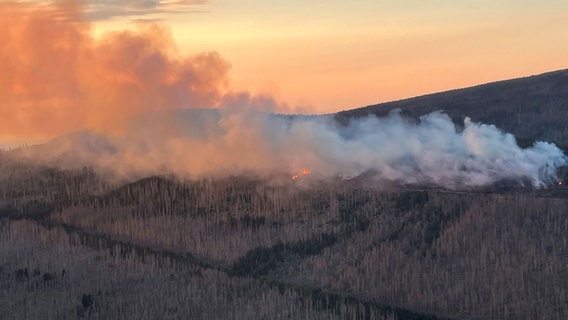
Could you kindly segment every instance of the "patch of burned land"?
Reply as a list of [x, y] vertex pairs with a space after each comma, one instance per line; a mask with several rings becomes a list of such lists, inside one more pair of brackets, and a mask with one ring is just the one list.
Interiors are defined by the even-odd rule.
[[567, 191], [561, 186], [538, 189], [522, 188], [522, 183], [501, 182], [491, 187], [456, 191], [417, 185], [378, 189], [363, 179], [332, 179], [325, 183], [312, 183], [306, 179], [271, 180], [254, 177], [184, 181], [162, 177], [153, 177], [126, 183], [110, 183], [86, 169], [70, 173], [28, 171], [29, 175], [6, 178], [0, 188], [3, 245], [0, 284], [11, 291], [0, 307], [2, 315], [14, 314], [13, 318], [31, 318], [39, 308], [55, 305], [45, 318], [71, 317], [81, 314], [85, 317], [108, 318], [150, 318], [157, 314], [167, 314], [169, 318], [224, 318], [235, 313], [234, 318], [298, 318], [307, 316], [314, 319], [438, 319], [443, 318], [486, 319], [562, 319], [568, 317], [568, 242]]

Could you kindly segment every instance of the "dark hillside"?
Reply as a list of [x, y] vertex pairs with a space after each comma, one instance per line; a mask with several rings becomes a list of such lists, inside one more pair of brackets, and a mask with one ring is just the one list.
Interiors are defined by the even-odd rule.
[[522, 78], [502, 81], [397, 101], [379, 104], [341, 112], [336, 115], [338, 120], [345, 122], [352, 117], [361, 117], [372, 114], [382, 117], [395, 109], [401, 109], [403, 115], [415, 118], [433, 111], [442, 110], [448, 114], [456, 124], [463, 125], [463, 121], [466, 116], [471, 117], [473, 121], [496, 125], [500, 129], [514, 134], [521, 145], [537, 140], [553, 142], [565, 150], [568, 145], [568, 69]]
[[[84, 159], [103, 153], [113, 155], [117, 149], [93, 132], [83, 131], [33, 149], [39, 156], [54, 150], [53, 165], [19, 160], [12, 151], [0, 154], [0, 319], [376, 319], [380, 320], [481, 319], [568, 319], [568, 186], [568, 165], [559, 170], [555, 186], [534, 188], [530, 180], [502, 178], [487, 186], [450, 190], [434, 184], [388, 180], [388, 184], [377, 180], [378, 170], [369, 170], [352, 177], [320, 175], [315, 167], [312, 173], [293, 175], [279, 172], [269, 175], [241, 174], [187, 178], [165, 174], [122, 177], [71, 160], [76, 147], [85, 145]], [[415, 118], [436, 110], [444, 110], [459, 125], [467, 115], [475, 121], [493, 124], [516, 135], [523, 147], [535, 139], [550, 141], [568, 149], [568, 70], [520, 79], [499, 82], [347, 111], [335, 115], [341, 123], [371, 114], [382, 116], [399, 107], [403, 115]], [[218, 124], [215, 111], [184, 110], [174, 113], [184, 126]], [[189, 130], [187, 136], [205, 140], [207, 130]], [[140, 130], [150, 133], [139, 136], [141, 142], [154, 132], [143, 122]], [[202, 120], [211, 115], [211, 123]]]
[[[75, 309], [70, 308], [85, 295], [93, 297], [93, 318], [111, 319], [124, 308], [147, 315], [126, 317], [130, 319], [154, 319], [163, 317], [148, 314], [169, 312], [169, 319], [442, 319], [568, 319], [568, 240], [567, 189], [562, 187], [535, 190], [501, 187], [491, 190], [454, 191], [414, 186], [378, 190], [358, 176], [357, 181], [332, 179], [316, 184], [283, 183], [249, 176], [185, 181], [152, 176], [125, 185], [102, 184], [96, 173], [87, 168], [78, 171], [20, 170], [19, 180], [0, 176], [0, 287], [9, 289], [10, 299], [0, 299], [0, 318], [26, 319], [46, 308], [53, 311], [42, 319], [71, 319]], [[252, 313], [265, 312], [268, 316], [228, 317], [231, 313], [247, 311]], [[44, 190], [80, 190], [57, 197]], [[217, 301], [215, 309], [202, 301]]]

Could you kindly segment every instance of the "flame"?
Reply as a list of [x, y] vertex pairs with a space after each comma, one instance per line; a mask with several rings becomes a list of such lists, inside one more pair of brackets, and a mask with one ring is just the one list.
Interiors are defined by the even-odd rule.
[[311, 171], [308, 169], [305, 168], [299, 173], [291, 176], [292, 180], [296, 180], [300, 177], [302, 176], [311, 174]]

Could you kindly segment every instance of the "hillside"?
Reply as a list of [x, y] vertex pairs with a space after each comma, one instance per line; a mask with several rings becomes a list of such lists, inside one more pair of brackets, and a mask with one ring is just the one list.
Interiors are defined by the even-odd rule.
[[469, 116], [473, 121], [496, 125], [500, 129], [514, 134], [522, 145], [537, 140], [553, 142], [565, 150], [568, 146], [568, 69], [522, 78], [495, 82], [477, 86], [438, 93], [397, 101], [378, 104], [356, 109], [340, 112], [335, 116], [339, 121], [346, 122], [351, 118], [363, 117], [370, 114], [385, 116], [394, 109], [401, 109], [403, 115], [415, 118], [433, 111], [442, 110], [448, 114], [456, 124], [463, 125], [464, 117]]
[[[468, 123], [462, 131], [453, 126], [467, 116], [517, 134], [528, 144], [533, 138], [568, 144], [562, 119], [567, 118], [568, 70], [538, 76], [484, 85], [353, 110], [331, 116], [302, 117], [259, 113], [237, 114], [214, 110], [179, 110], [148, 114], [132, 119], [125, 128], [126, 134], [113, 136], [90, 130], [76, 132], [41, 145], [0, 153], [0, 319], [377, 319], [381, 320], [504, 319], [568, 319], [568, 188], [556, 183], [554, 172], [565, 159], [559, 149], [546, 143], [520, 150], [513, 138], [492, 127]], [[325, 175], [325, 165], [367, 158], [371, 168], [358, 175]], [[422, 178], [448, 168], [446, 178], [488, 177], [482, 183], [460, 188]], [[395, 108], [413, 119], [441, 108], [453, 119], [436, 112], [417, 124], [397, 116], [378, 120], [366, 114], [386, 115]], [[232, 170], [195, 176], [182, 174], [199, 168], [190, 165], [201, 156], [209, 169], [224, 165]], [[534, 184], [522, 170], [549, 171], [554, 180], [548, 184]], [[237, 170], [236, 164], [268, 165], [262, 170]], [[286, 165], [298, 158], [306, 170], [294, 171]], [[377, 168], [400, 175], [386, 181]], [[247, 151], [266, 150], [233, 162]], [[559, 176], [568, 178], [567, 166], [563, 166]], [[376, 168], [385, 154], [392, 157]]]
[[531, 191], [504, 193], [460, 192], [433, 189], [379, 190], [342, 180], [306, 185], [299, 181], [277, 182], [250, 177], [234, 177], [216, 180], [180, 181], [152, 176], [132, 183], [113, 185], [90, 169], [63, 172], [38, 168], [10, 167], [17, 174], [0, 178], [0, 284], [7, 289], [6, 299], [0, 299], [0, 318], [26, 319], [40, 317], [46, 319], [72, 318], [77, 304], [77, 315], [89, 312], [89, 318], [119, 319], [122, 312], [129, 319], [154, 319], [163, 313], [170, 319], [417, 319], [565, 319], [568, 314], [567, 225], [565, 192], [546, 194]]

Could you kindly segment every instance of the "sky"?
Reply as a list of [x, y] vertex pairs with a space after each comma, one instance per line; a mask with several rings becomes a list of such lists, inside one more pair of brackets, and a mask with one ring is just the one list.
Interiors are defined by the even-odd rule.
[[273, 0], [113, 0], [59, 1], [0, 1], [0, 25], [5, 31], [0, 36], [3, 46], [0, 52], [0, 146], [44, 140], [84, 127], [101, 126], [111, 120], [156, 109], [248, 105], [279, 112], [326, 113], [494, 81], [541, 73], [568, 67], [568, 2], [557, 0], [389, 0], [321, 1]]
[[426, 0], [407, 0], [397, 1], [375, 0], [339, 1], [255, 0], [244, 1], [223, 0], [206, 2], [194, 8], [200, 13], [168, 15], [167, 19], [181, 48], [186, 51], [215, 50], [232, 63], [231, 78], [233, 87], [271, 94], [293, 105], [304, 105], [317, 112], [329, 112], [498, 80], [533, 74], [567, 67], [566, 54], [568, 50], [568, 2], [551, 0]]

